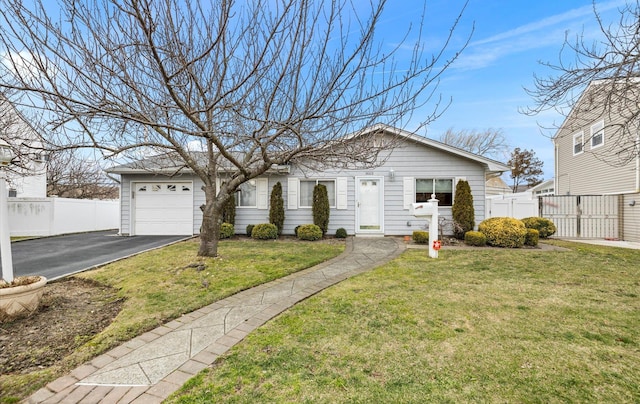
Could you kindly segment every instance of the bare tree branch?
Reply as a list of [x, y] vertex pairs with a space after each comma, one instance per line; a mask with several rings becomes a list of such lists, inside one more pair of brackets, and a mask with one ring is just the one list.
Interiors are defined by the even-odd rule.
[[[594, 13], [602, 39], [594, 42], [587, 42], [581, 34], [572, 39], [567, 36], [557, 64], [546, 62], [541, 64], [558, 73], [547, 77], [534, 76], [535, 82], [534, 87], [526, 91], [534, 98], [535, 104], [522, 112], [534, 115], [550, 109], [558, 111], [567, 117], [564, 124], [569, 131], [577, 130], [587, 124], [595, 117], [608, 117], [606, 127], [610, 141], [603, 147], [591, 152], [598, 158], [612, 165], [626, 165], [640, 154], [640, 145], [637, 140], [637, 135], [640, 124], [640, 108], [638, 104], [640, 93], [640, 1], [628, 2], [618, 10], [620, 16], [618, 22], [610, 25], [604, 21], [594, 0], [593, 5]], [[568, 115], [572, 111], [571, 120]]]
[[500, 160], [504, 158], [509, 152], [509, 145], [503, 133], [502, 129], [496, 129], [490, 128], [483, 131], [471, 130], [456, 130], [449, 128], [445, 133], [440, 136], [439, 140], [444, 143], [470, 152], [476, 154], [489, 157]]
[[[48, 15], [43, 0], [27, 6], [22, 0], [1, 0], [6, 31], [0, 32], [0, 52], [6, 56], [0, 72], [0, 87], [16, 105], [38, 110], [59, 147], [99, 147], [108, 158], [139, 158], [141, 154], [161, 154], [193, 171], [204, 183], [205, 197], [200, 255], [216, 255], [221, 207], [241, 183], [260, 175], [274, 165], [295, 163], [320, 169], [338, 164], [373, 164], [380, 149], [370, 141], [346, 142], [343, 136], [378, 122], [400, 127], [407, 123], [418, 108], [432, 104], [433, 112], [421, 120], [424, 126], [437, 117], [446, 105], [435, 95], [439, 79], [469, 41], [454, 53], [448, 47], [460, 17], [454, 21], [446, 43], [435, 55], [426, 55], [422, 20], [407, 29], [406, 41], [389, 48], [378, 38], [377, 31], [384, 13], [385, 0], [370, 3], [367, 13], [349, 0], [319, 1], [303, 0], [198, 2], [190, 0], [60, 0], [60, 17]], [[215, 178], [221, 165], [231, 169], [230, 179], [217, 190]], [[207, 159], [196, 158], [187, 145], [200, 141]]]

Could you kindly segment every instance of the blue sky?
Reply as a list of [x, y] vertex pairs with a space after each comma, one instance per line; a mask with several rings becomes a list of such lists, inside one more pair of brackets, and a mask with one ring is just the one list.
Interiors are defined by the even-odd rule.
[[[544, 163], [545, 179], [553, 178], [553, 146], [549, 137], [555, 134], [553, 130], [543, 129], [562, 123], [562, 115], [550, 112], [531, 117], [520, 113], [520, 109], [534, 104], [523, 88], [533, 88], [534, 74], [546, 75], [551, 72], [538, 61], [556, 62], [567, 32], [570, 37], [584, 33], [587, 38], [595, 38], [598, 33], [591, 0], [539, 0], [534, 2], [518, 0], [470, 0], [454, 39], [453, 49], [468, 35], [474, 22], [475, 29], [470, 43], [456, 63], [445, 72], [439, 88], [444, 97], [452, 97], [452, 104], [443, 116], [418, 133], [436, 139], [449, 128], [481, 131], [489, 128], [502, 129], [512, 149], [516, 147], [534, 150], [536, 154]], [[441, 42], [464, 2], [456, 0], [427, 0], [427, 16], [426, 39], [436, 45]], [[392, 27], [422, 7], [423, 0], [394, 0], [388, 4], [386, 12]], [[598, 0], [595, 5], [603, 17], [614, 22], [619, 18], [618, 8], [626, 1], [614, 0]]]

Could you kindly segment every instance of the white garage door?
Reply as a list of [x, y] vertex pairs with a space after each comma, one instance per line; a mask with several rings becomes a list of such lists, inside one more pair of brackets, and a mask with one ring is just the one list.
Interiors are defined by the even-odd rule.
[[191, 182], [163, 182], [161, 183], [135, 183], [133, 199], [135, 206], [135, 213], [134, 218], [136, 235], [193, 235], [193, 187]]

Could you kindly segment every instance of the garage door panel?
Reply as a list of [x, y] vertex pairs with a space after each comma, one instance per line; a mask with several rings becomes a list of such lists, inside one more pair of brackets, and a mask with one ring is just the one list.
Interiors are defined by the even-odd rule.
[[193, 190], [192, 183], [165, 182], [163, 183], [136, 183], [134, 196], [135, 206], [135, 234], [142, 235], [193, 235]]

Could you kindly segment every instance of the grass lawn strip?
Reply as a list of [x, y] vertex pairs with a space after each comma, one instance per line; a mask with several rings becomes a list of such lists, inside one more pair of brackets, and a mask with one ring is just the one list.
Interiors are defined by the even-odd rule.
[[442, 250], [438, 260], [429, 259], [423, 250], [410, 250], [394, 261], [373, 271], [345, 281], [299, 304], [250, 335], [228, 354], [188, 383], [167, 401], [174, 403], [238, 402], [405, 402], [640, 402], [640, 277], [640, 251], [558, 242], [553, 243], [571, 249], [563, 252], [536, 252], [512, 250]]
[[276, 241], [260, 241], [241, 239], [220, 242], [219, 250], [220, 256], [215, 258], [197, 257], [198, 240], [191, 240], [141, 254], [76, 276], [92, 280], [118, 289], [118, 297], [125, 300], [123, 309], [109, 326], [56, 365], [32, 373], [0, 375], [0, 403], [17, 402], [52, 380], [77, 366], [106, 351], [170, 320], [243, 290], [271, 281], [331, 259], [344, 251], [344, 241], [328, 240], [324, 242]]

